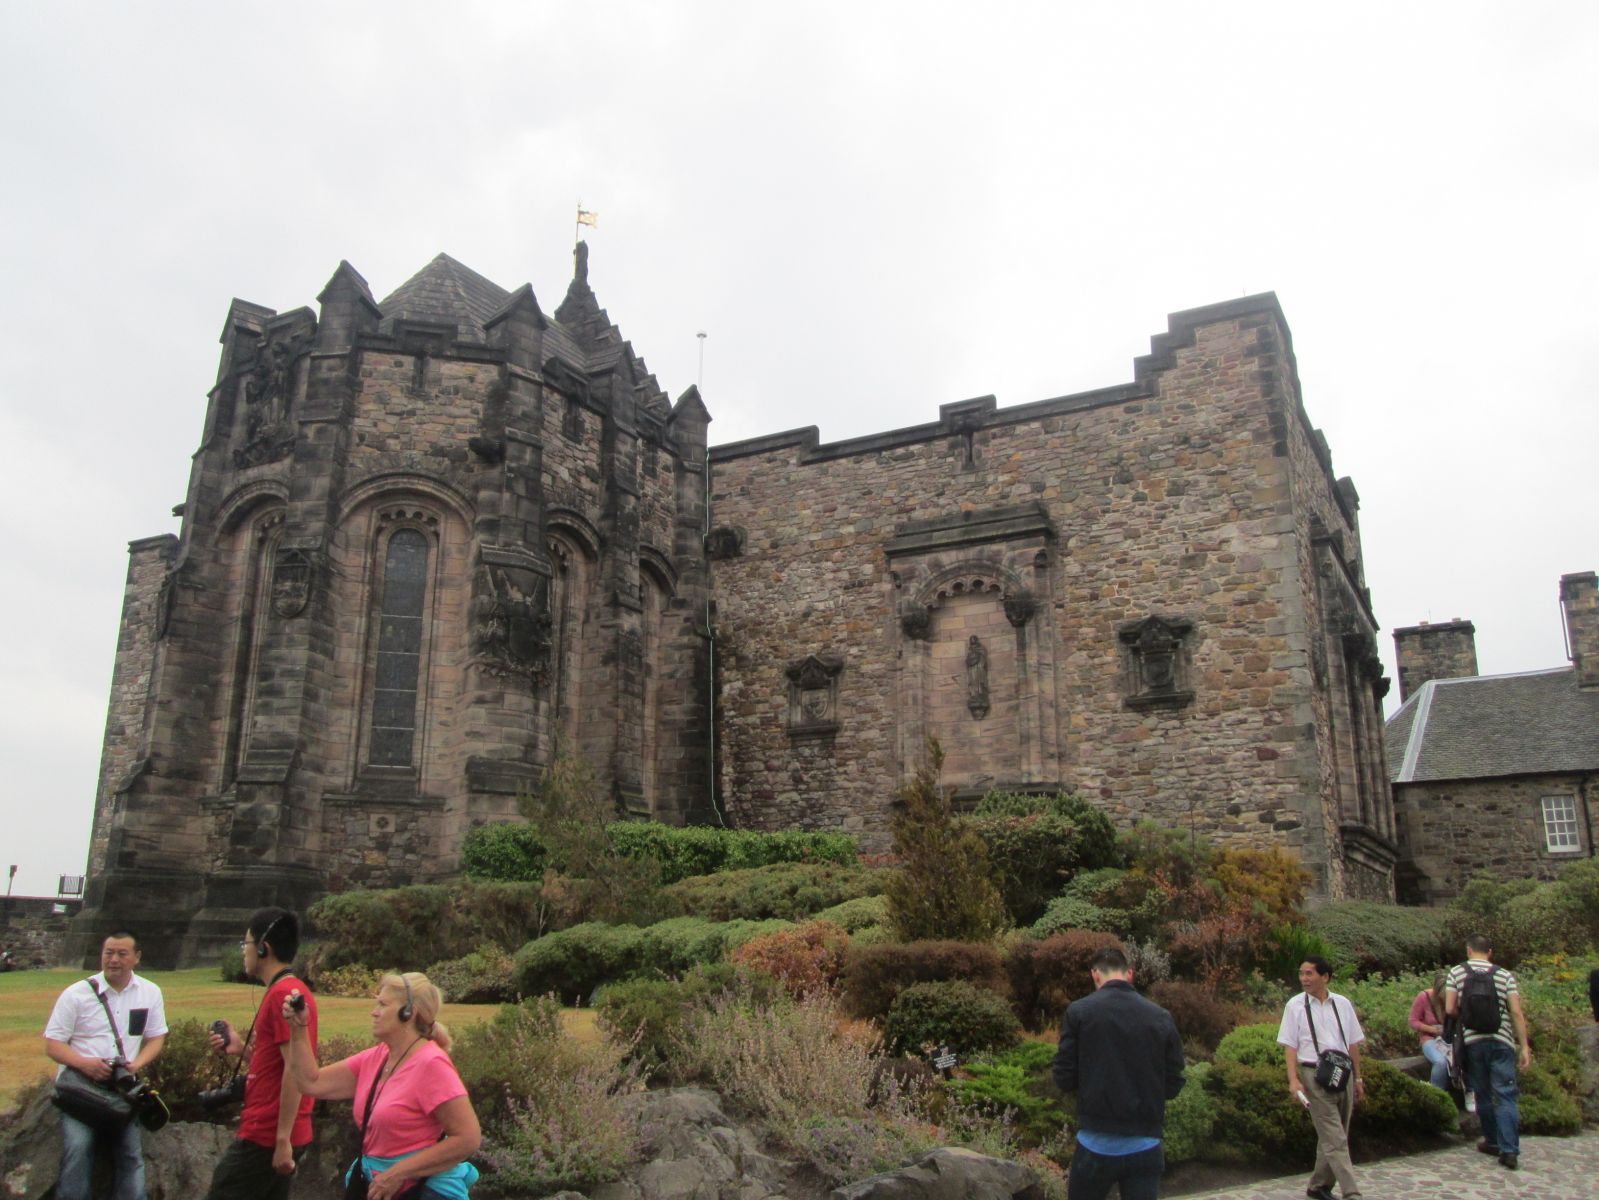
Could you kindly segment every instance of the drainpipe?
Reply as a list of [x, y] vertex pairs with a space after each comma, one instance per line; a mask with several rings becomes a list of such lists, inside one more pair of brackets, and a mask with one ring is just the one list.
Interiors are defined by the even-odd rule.
[[710, 805], [719, 827], [726, 828], [725, 818], [717, 802], [715, 705], [715, 676], [716, 640], [711, 611], [713, 602], [712, 589], [713, 574], [708, 553], [708, 539], [711, 528], [711, 458], [707, 444], [703, 466], [704, 493], [703, 508], [702, 553], [705, 557], [706, 576], [704, 622], [708, 648], [707, 704], [708, 722], [708, 789]]

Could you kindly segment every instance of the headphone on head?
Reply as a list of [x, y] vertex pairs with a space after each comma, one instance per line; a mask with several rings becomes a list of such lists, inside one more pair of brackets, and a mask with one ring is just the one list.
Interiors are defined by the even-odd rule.
[[406, 1000], [397, 1013], [397, 1017], [402, 1023], [410, 1021], [414, 1014], [414, 1007], [412, 990], [403, 972], [400, 976], [405, 993]]
[[270, 945], [270, 937], [277, 926], [291, 914], [284, 912], [271, 922], [258, 938], [253, 939], [258, 955], [262, 955], [270, 952], [275, 954]]

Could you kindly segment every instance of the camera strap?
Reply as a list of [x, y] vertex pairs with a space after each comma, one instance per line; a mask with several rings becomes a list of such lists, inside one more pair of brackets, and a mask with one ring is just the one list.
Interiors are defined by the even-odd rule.
[[117, 1056], [125, 1065], [132, 1066], [128, 1062], [115, 1019], [109, 1007], [109, 1003], [94, 981], [92, 976], [86, 982], [100, 1003], [106, 1014], [117, 1050]]
[[[1311, 1006], [1309, 993], [1305, 997], [1305, 1004], [1306, 1018], [1309, 1025], [1314, 1047], [1319, 1057], [1321, 1050], [1317, 1036], [1315, 1022]], [[1343, 1029], [1335, 995], [1329, 993], [1328, 1003], [1333, 1010], [1340, 1036], [1344, 1043], [1344, 1053], [1348, 1053], [1348, 1046], [1347, 1037]]]
[[249, 1057], [251, 1046], [264, 1000], [276, 983], [286, 977], [294, 977], [293, 967], [286, 967], [281, 970], [268, 982], [252, 1017], [252, 1021], [243, 1043], [240, 1053], [236, 1059], [233, 1070], [225, 1086], [231, 1088], [237, 1080], [244, 1064]]

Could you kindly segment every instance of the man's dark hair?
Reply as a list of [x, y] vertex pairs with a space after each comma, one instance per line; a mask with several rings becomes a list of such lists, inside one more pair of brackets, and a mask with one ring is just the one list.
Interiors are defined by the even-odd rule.
[[1124, 952], [1119, 947], [1106, 947], [1097, 952], [1091, 963], [1091, 969], [1104, 973], [1112, 973], [1125, 974], [1129, 968], [1128, 961]]
[[1466, 945], [1468, 950], [1476, 953], [1483, 954], [1491, 953], [1493, 948], [1491, 940], [1484, 934], [1477, 933], [1469, 936], [1466, 940]]
[[298, 920], [294, 913], [279, 907], [268, 907], [259, 910], [250, 917], [247, 929], [250, 938], [257, 943], [258, 953], [264, 945], [278, 961], [286, 964], [292, 962], [298, 950], [299, 942], [299, 931]]
[[138, 937], [135, 933], [124, 928], [120, 928], [107, 933], [102, 939], [102, 948], [105, 941], [114, 939], [123, 940], [132, 940], [133, 948], [136, 952], [140, 949]]
[[1331, 978], [1334, 969], [1328, 959], [1323, 956], [1314, 954], [1305, 956], [1303, 961], [1310, 964], [1317, 974], [1325, 978]]

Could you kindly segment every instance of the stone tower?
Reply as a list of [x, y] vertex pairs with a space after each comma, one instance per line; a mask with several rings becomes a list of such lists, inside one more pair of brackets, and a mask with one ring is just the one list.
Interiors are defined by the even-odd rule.
[[587, 246], [578, 244], [574, 280], [553, 316], [545, 314], [528, 285], [508, 292], [442, 253], [380, 304], [351, 265], [342, 263], [311, 308], [282, 312], [234, 301], [177, 535], [132, 542], [81, 930], [89, 943], [105, 918], [138, 928], [152, 966], [204, 958], [267, 902], [299, 908], [327, 890], [447, 879], [458, 870], [461, 840], [472, 824], [514, 816], [516, 790], [534, 780], [559, 740], [593, 764], [617, 811], [679, 823], [702, 818], [710, 803], [705, 467], [708, 414], [693, 388], [672, 404], [599, 305], [587, 280]]

